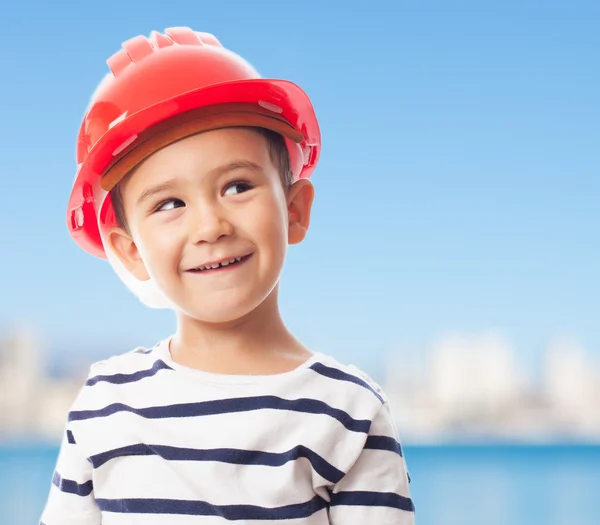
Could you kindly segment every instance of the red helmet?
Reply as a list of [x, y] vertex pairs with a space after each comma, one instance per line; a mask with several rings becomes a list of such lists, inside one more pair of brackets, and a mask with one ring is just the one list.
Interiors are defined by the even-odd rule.
[[[108, 192], [128, 170], [158, 148], [187, 135], [210, 129], [244, 125], [261, 126], [284, 135], [295, 178], [307, 178], [312, 174], [319, 157], [321, 140], [319, 126], [310, 100], [303, 90], [293, 83], [283, 80], [263, 79], [246, 60], [223, 47], [213, 35], [180, 27], [165, 30], [165, 34], [153, 32], [150, 38], [137, 36], [124, 43], [123, 48], [107, 60], [111, 73], [99, 85], [93, 96], [80, 128], [77, 145], [77, 172], [67, 208], [67, 226], [72, 237], [79, 246], [95, 256], [106, 258], [100, 230], [115, 223]], [[165, 134], [165, 130], [174, 128], [177, 123], [178, 132]]]

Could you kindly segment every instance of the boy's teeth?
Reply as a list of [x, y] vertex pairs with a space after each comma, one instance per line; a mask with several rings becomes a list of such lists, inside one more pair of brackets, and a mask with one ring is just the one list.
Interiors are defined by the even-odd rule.
[[242, 257], [237, 257], [235, 258], [230, 259], [232, 260], [225, 261], [219, 264], [207, 265], [197, 268], [201, 271], [204, 270], [215, 269], [219, 267], [224, 267], [234, 263], [240, 261]]

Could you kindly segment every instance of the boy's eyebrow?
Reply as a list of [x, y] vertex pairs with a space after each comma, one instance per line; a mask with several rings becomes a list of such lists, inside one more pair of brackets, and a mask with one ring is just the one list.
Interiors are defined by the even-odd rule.
[[248, 169], [252, 171], [261, 171], [264, 169], [261, 165], [249, 160], [245, 159], [241, 159], [239, 160], [235, 160], [211, 170], [210, 175], [220, 175], [232, 171], [239, 169]]
[[142, 203], [151, 197], [156, 194], [167, 190], [171, 190], [175, 185], [175, 179], [170, 179], [170, 180], [155, 186], [148, 188], [142, 192], [137, 201], [138, 205]]
[[[253, 171], [261, 171], [264, 169], [261, 165], [249, 160], [235, 160], [213, 169], [207, 175], [212, 177], [240, 169], [245, 169]], [[138, 205], [158, 193], [165, 191], [172, 190], [176, 183], [176, 179], [170, 179], [155, 186], [148, 188], [142, 192], [137, 201]]]

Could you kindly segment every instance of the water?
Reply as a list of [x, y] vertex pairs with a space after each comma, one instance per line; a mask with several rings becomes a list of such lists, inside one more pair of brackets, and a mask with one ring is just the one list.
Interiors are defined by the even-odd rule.
[[[598, 525], [600, 521], [600, 446], [466, 446], [404, 447], [412, 479], [411, 487], [417, 510], [416, 525]], [[36, 525], [46, 498], [57, 452], [54, 446], [25, 446], [0, 447], [0, 525]]]

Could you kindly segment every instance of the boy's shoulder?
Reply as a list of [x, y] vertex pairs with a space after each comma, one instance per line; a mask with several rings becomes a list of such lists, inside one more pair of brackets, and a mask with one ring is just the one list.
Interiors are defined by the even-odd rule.
[[71, 421], [73, 412], [97, 409], [107, 404], [115, 402], [123, 396], [128, 397], [131, 393], [129, 387], [146, 384], [141, 380], [155, 376], [160, 378], [162, 371], [172, 369], [163, 360], [159, 350], [162, 341], [151, 347], [138, 346], [128, 351], [116, 354], [105, 359], [93, 362], [89, 367], [87, 373], [71, 406], [69, 420]]
[[167, 366], [161, 358], [159, 354], [159, 348], [163, 342], [161, 341], [150, 347], [138, 346], [128, 351], [114, 355], [102, 360], [95, 361], [90, 365], [87, 382], [93, 381], [95, 377], [106, 376], [113, 376], [121, 374], [130, 374], [149, 369], [154, 366]]
[[311, 367], [315, 371], [325, 376], [338, 380], [340, 384], [349, 383], [361, 386], [365, 392], [369, 392], [378, 399], [380, 403], [385, 403], [388, 401], [385, 393], [381, 386], [368, 374], [362, 369], [356, 365], [351, 363], [342, 363], [341, 361], [329, 354], [318, 353], [316, 362]]

